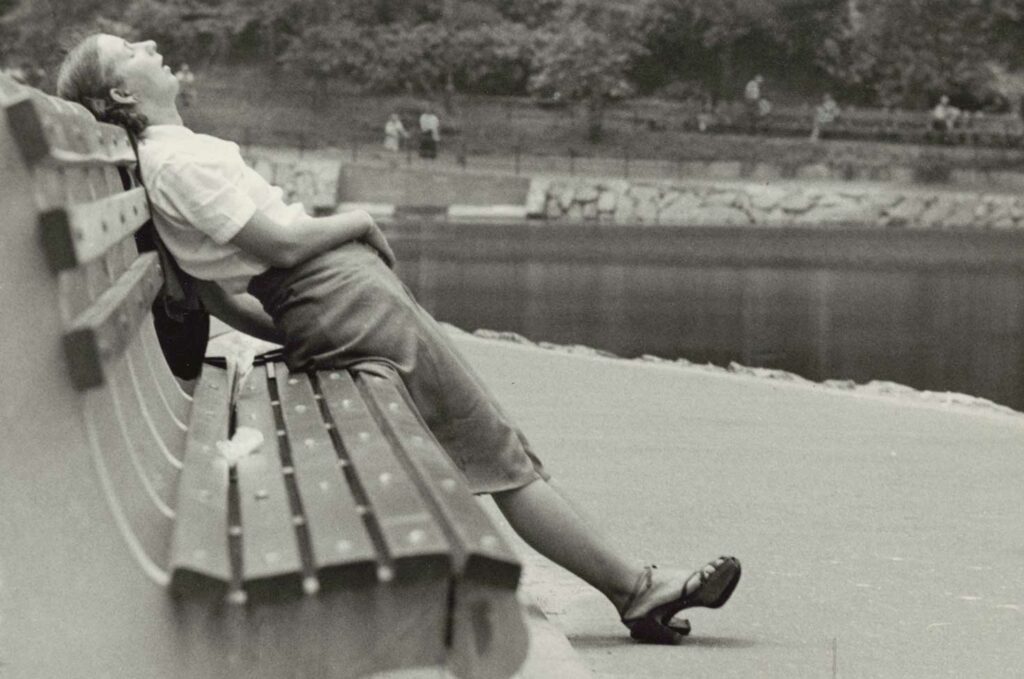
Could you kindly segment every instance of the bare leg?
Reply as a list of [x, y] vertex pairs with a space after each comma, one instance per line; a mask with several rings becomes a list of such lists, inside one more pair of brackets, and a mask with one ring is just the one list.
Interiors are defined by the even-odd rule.
[[559, 492], [544, 480], [538, 480], [520, 488], [493, 494], [495, 502], [518, 534], [532, 547], [549, 559], [573, 573], [604, 594], [620, 610], [630, 596], [643, 570], [644, 564], [624, 557], [602, 536], [592, 528]]
[[634, 639], [650, 643], [679, 643], [689, 631], [688, 621], [675, 618], [674, 613], [691, 606], [719, 607], [728, 599], [739, 578], [739, 563], [730, 557], [723, 557], [694, 572], [676, 569], [655, 569], [624, 557], [598, 533], [557, 489], [544, 480], [537, 480], [521, 488], [492, 494], [495, 502], [518, 534], [537, 551], [582, 579], [606, 596], [629, 627]]

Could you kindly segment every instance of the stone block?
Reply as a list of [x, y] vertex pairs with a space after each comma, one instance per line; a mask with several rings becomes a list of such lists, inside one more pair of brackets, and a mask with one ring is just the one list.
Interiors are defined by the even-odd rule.
[[563, 216], [564, 212], [557, 197], [549, 197], [547, 201], [546, 213], [547, 219], [558, 219]]
[[567, 184], [560, 187], [557, 194], [560, 207], [565, 211], [568, 211], [574, 203], [576, 190], [574, 185]]
[[546, 211], [548, 190], [551, 184], [550, 180], [539, 178], [532, 178], [530, 184], [525, 202], [526, 214], [530, 217], [539, 217], [544, 215]]
[[702, 201], [705, 206], [712, 207], [740, 207], [749, 203], [746, 194], [740, 190], [730, 190], [712, 189], [705, 194]]
[[699, 215], [703, 213], [700, 199], [693, 193], [678, 193], [675, 201], [663, 207], [658, 216], [658, 223], [664, 225], [688, 225], [700, 223]]
[[581, 203], [587, 203], [597, 201], [600, 194], [598, 188], [592, 184], [586, 184], [578, 186], [575, 196], [575, 201]]
[[924, 197], [918, 196], [906, 196], [904, 199], [892, 207], [888, 208], [883, 211], [882, 218], [886, 226], [895, 227], [905, 227], [910, 226], [919, 221], [920, 217], [925, 211], [929, 203]]
[[635, 210], [635, 203], [631, 196], [627, 195], [620, 195], [617, 201], [614, 217], [615, 224], [628, 224], [634, 222]]
[[837, 224], [850, 224], [873, 223], [877, 215], [874, 209], [865, 201], [860, 201], [835, 197], [829, 199], [827, 204], [820, 203], [812, 209], [800, 216], [815, 222]]
[[603, 189], [597, 201], [597, 210], [602, 213], [615, 211], [619, 199], [618, 194], [616, 191], [609, 189]]
[[790, 190], [780, 202], [779, 206], [783, 211], [794, 214], [806, 212], [815, 206], [816, 196], [806, 191], [796, 190]]
[[755, 185], [747, 188], [747, 192], [749, 196], [751, 209], [755, 211], [770, 211], [779, 205], [785, 195], [785, 190], [775, 187]]
[[649, 197], [643, 200], [638, 199], [635, 203], [634, 214], [634, 221], [643, 224], [654, 224], [658, 223], [659, 207], [657, 199]]

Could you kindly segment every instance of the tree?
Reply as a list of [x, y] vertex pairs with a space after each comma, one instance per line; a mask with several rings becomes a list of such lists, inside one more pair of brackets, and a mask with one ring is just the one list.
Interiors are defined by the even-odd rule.
[[862, 0], [833, 37], [824, 44], [820, 60], [830, 73], [845, 82], [863, 87], [885, 104], [919, 108], [927, 106], [942, 93], [948, 93], [972, 104], [979, 104], [994, 94], [992, 71], [987, 65], [992, 61], [1011, 64], [1019, 61], [1022, 44], [1022, 11], [1024, 4], [1019, 0], [977, 0], [961, 3], [949, 3], [944, 0], [902, 0], [898, 3], [881, 0]]
[[128, 26], [116, 19], [122, 15], [129, 0], [79, 0], [73, 3], [68, 3], [61, 0], [23, 0], [19, 3], [5, 5], [5, 10], [0, 16], [0, 56], [7, 58], [14, 56], [44, 68], [52, 73], [61, 60], [63, 51], [85, 34], [102, 30], [131, 30]]
[[289, 67], [321, 80], [344, 76], [372, 92], [417, 94], [438, 97], [444, 92], [450, 72], [458, 90], [505, 94], [523, 92], [531, 61], [531, 37], [525, 27], [507, 22], [497, 24], [456, 28], [449, 38], [444, 25], [434, 22], [415, 25], [397, 24], [374, 26], [360, 25], [348, 19], [329, 26], [320, 26], [308, 29], [292, 42], [282, 59]]
[[610, 7], [569, 0], [558, 13], [555, 19], [540, 32], [534, 58], [534, 71], [528, 86], [534, 93], [562, 98], [567, 101], [584, 103], [586, 109], [588, 137], [591, 141], [599, 141], [603, 135], [603, 116], [609, 100], [626, 97], [634, 91], [627, 76], [633, 61], [644, 52], [644, 47], [633, 35], [632, 27], [636, 24], [637, 15], [629, 8]]

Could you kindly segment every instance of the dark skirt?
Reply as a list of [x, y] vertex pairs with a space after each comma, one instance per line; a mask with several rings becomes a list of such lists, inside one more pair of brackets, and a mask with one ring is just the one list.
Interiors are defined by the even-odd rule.
[[521, 487], [539, 478], [548, 478], [539, 459], [533, 454], [528, 443], [436, 321], [414, 300], [411, 294], [373, 249], [361, 243], [350, 243], [289, 269], [271, 269], [250, 281], [249, 291], [258, 298], [286, 337], [285, 358], [290, 370], [341, 368], [369, 359], [390, 364], [399, 374], [428, 427], [464, 475], [474, 493], [489, 493]]
[[429, 134], [422, 134], [420, 140], [419, 155], [423, 158], [431, 159], [436, 158], [438, 149], [438, 142]]

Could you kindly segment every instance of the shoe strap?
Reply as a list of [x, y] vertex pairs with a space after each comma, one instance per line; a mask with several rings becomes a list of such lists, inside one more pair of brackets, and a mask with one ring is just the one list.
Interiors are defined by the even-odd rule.
[[653, 584], [653, 569], [658, 567], [652, 564], [644, 567], [643, 571], [640, 573], [629, 597], [620, 611], [620, 615], [623, 616], [629, 611], [637, 601]]

